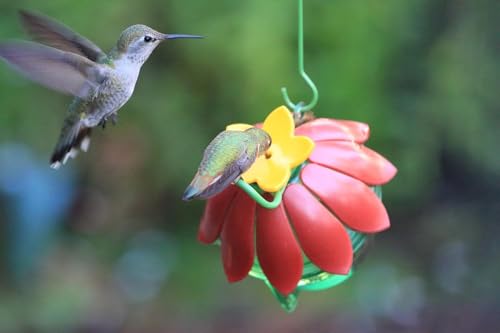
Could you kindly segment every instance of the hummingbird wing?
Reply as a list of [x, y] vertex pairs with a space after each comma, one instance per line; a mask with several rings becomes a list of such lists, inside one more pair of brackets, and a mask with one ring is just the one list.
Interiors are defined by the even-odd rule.
[[24, 10], [20, 10], [19, 12], [22, 23], [27, 32], [36, 40], [42, 43], [64, 51], [75, 53], [83, 56], [93, 61], [98, 61], [106, 55], [99, 47], [89, 40], [73, 31], [68, 27], [63, 24], [43, 15]]
[[213, 177], [206, 175], [201, 175], [197, 174], [191, 183], [186, 189], [182, 199], [186, 201], [194, 199], [207, 199], [221, 192], [240, 176], [241, 172], [236, 164], [232, 164], [226, 168], [220, 173]]
[[55, 90], [77, 96], [83, 99], [87, 99], [89, 95], [95, 93], [100, 84], [108, 78], [108, 71], [98, 64], [77, 54], [66, 52], [50, 47], [35, 43], [27, 42], [9, 42], [5, 43], [0, 43], [0, 57], [5, 59], [12, 67], [28, 78], [45, 86]]
[[256, 152], [246, 148], [240, 155], [239, 158], [229, 165], [225, 167], [223, 171], [218, 174], [214, 177], [204, 176], [197, 174], [186, 190], [183, 196], [183, 200], [187, 201], [195, 198], [200, 199], [207, 199], [223, 191], [243, 173], [250, 168], [256, 158]]

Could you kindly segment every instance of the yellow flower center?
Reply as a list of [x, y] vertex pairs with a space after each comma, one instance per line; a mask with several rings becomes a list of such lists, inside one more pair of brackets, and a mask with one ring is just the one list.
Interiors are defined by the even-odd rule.
[[[252, 165], [242, 176], [243, 180], [250, 184], [256, 182], [261, 189], [266, 192], [276, 192], [286, 185], [290, 177], [291, 170], [305, 161], [309, 156], [314, 148], [314, 142], [308, 137], [294, 135], [294, 122], [291, 112], [284, 106], [280, 106], [270, 113], [265, 120], [262, 128], [271, 136], [272, 144], [270, 148], [252, 164]], [[241, 131], [253, 126], [246, 124], [235, 124], [227, 126], [226, 130], [237, 130]]]

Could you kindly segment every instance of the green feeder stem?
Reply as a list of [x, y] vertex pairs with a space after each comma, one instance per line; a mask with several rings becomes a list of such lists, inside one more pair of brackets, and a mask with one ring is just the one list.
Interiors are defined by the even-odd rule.
[[286, 185], [282, 187], [279, 191], [275, 193], [273, 200], [271, 201], [266, 200], [255, 188], [240, 178], [235, 184], [244, 191], [255, 201], [264, 208], [271, 209], [278, 207], [281, 202], [283, 193], [286, 187]]

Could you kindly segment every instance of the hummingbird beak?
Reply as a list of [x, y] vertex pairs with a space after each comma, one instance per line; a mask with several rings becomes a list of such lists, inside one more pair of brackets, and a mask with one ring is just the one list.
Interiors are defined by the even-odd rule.
[[179, 39], [183, 38], [190, 39], [196, 39], [205, 38], [202, 36], [197, 35], [179, 34], [166, 34], [162, 36], [164, 40], [171, 39]]

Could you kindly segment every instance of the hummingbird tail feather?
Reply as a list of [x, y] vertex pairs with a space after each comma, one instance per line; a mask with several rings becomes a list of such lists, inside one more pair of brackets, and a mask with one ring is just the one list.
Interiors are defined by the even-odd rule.
[[225, 172], [214, 177], [206, 176], [200, 176], [197, 174], [191, 183], [186, 189], [183, 195], [182, 200], [187, 201], [194, 199], [208, 199], [218, 194], [224, 190], [234, 181], [239, 177], [240, 173], [235, 170], [230, 169]]
[[182, 197], [182, 200], [187, 201], [189, 201], [195, 198], [198, 193], [198, 190], [194, 187], [191, 185], [189, 185], [186, 189]]
[[55, 169], [59, 169], [61, 165], [65, 164], [69, 158], [75, 158], [78, 154], [80, 150], [86, 152], [88, 149], [90, 141], [91, 128], [82, 126], [80, 122], [75, 122], [69, 129], [65, 126], [50, 160], [51, 168]]
[[201, 176], [197, 174], [191, 183], [186, 189], [183, 195], [182, 200], [187, 201], [197, 198], [204, 199], [203, 195], [209, 186], [217, 181], [220, 177], [220, 175], [214, 178], [209, 176]]

